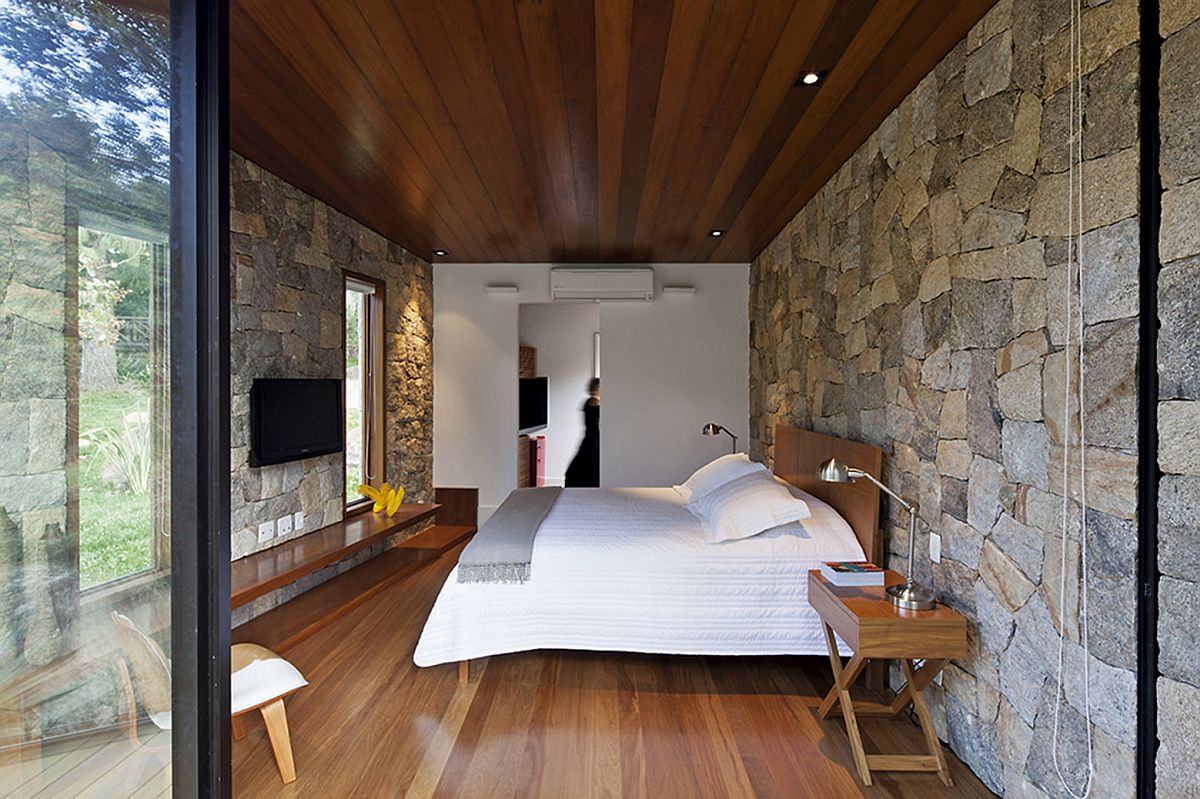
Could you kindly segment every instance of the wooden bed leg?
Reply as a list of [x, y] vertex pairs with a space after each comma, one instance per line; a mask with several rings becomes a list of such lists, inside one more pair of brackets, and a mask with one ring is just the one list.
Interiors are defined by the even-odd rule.
[[460, 685], [464, 685], [468, 683], [469, 679], [469, 660], [462, 660], [458, 662], [458, 681]]

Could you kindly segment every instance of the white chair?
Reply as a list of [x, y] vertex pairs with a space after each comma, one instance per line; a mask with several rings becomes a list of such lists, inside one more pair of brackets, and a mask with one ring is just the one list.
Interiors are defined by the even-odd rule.
[[[294, 782], [296, 776], [283, 698], [307, 685], [307, 681], [291, 663], [265, 648], [254, 644], [236, 644], [231, 649], [231, 706], [234, 740], [244, 738], [244, 714], [257, 710], [261, 712], [283, 783]], [[168, 665], [160, 647], [120, 613], [113, 611], [111, 615], [125, 657], [116, 657], [116, 668], [128, 698], [130, 735], [136, 741], [137, 702], [139, 698], [150, 720], [161, 730], [171, 729], [171, 679]], [[138, 686], [135, 696], [133, 682]]]

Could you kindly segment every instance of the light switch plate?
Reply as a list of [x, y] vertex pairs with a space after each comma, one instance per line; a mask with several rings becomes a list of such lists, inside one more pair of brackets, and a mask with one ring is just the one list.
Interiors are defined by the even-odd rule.
[[941, 557], [941, 536], [937, 533], [931, 533], [930, 535], [929, 548], [931, 560], [936, 563], [940, 563]]
[[303, 511], [298, 511], [293, 514], [293, 529], [298, 532], [304, 528], [304, 524], [305, 516]]
[[277, 535], [282, 536], [292, 533], [293, 524], [292, 517], [290, 514], [279, 518], [276, 522], [276, 529]]
[[275, 523], [271, 521], [261, 523], [258, 527], [258, 543], [261, 544], [268, 542], [275, 536]]

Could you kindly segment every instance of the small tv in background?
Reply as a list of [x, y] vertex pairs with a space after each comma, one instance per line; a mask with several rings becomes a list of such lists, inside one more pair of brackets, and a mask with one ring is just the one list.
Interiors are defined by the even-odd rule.
[[548, 385], [546, 377], [519, 378], [519, 433], [526, 433], [547, 426], [547, 395]]
[[340, 451], [344, 448], [344, 431], [342, 381], [338, 379], [254, 379], [250, 395], [250, 412], [251, 434], [250, 465], [255, 466], [277, 464]]

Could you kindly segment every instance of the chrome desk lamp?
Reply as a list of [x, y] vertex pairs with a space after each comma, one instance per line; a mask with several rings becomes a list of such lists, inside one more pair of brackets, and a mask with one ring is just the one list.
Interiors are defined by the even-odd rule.
[[916, 584], [913, 579], [913, 571], [917, 515], [915, 507], [906, 501], [873, 476], [857, 468], [848, 466], [834, 457], [823, 462], [818, 468], [816, 476], [822, 481], [834, 483], [848, 483], [861, 478], [866, 478], [898, 502], [909, 512], [909, 541], [908, 564], [905, 583], [887, 587], [886, 592], [892, 603], [903, 609], [912, 610], [930, 610], [936, 605], [935, 595], [931, 590]]
[[728, 435], [732, 438], [732, 452], [736, 453], [737, 449], [737, 436], [726, 428], [716, 423], [711, 422], [704, 425], [701, 433], [706, 436], [715, 436], [722, 432]]

